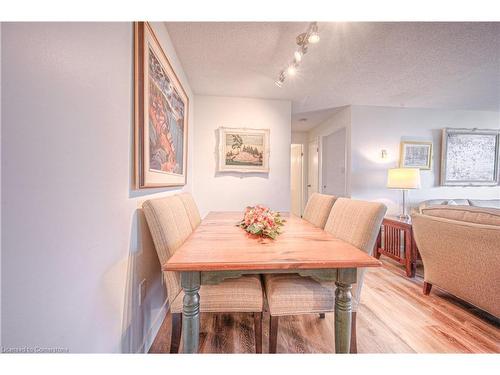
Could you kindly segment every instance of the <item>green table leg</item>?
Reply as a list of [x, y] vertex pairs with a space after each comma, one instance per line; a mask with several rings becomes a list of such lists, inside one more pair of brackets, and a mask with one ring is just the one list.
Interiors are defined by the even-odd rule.
[[181, 277], [181, 284], [185, 294], [183, 300], [183, 317], [182, 324], [183, 346], [183, 353], [197, 353], [199, 348], [199, 333], [200, 321], [199, 317], [200, 301], [199, 291], [200, 287], [200, 272], [182, 272]]
[[352, 284], [356, 282], [356, 269], [339, 269], [337, 273], [336, 289], [335, 294], [335, 353], [350, 353], [352, 309], [352, 294], [351, 292]]

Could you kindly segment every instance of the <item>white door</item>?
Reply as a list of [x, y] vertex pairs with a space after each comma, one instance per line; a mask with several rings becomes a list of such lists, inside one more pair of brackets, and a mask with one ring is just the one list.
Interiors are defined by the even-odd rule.
[[300, 217], [302, 215], [303, 187], [303, 144], [292, 144], [291, 147], [291, 212], [295, 215]]
[[322, 138], [322, 156], [321, 161], [322, 177], [321, 181], [322, 187], [321, 191], [326, 194], [338, 196], [346, 196], [346, 129], [344, 128]]
[[318, 149], [318, 142], [319, 141], [315, 140], [309, 143], [308, 152], [308, 168], [307, 191], [307, 196], [308, 200], [313, 193], [318, 191], [319, 164]]

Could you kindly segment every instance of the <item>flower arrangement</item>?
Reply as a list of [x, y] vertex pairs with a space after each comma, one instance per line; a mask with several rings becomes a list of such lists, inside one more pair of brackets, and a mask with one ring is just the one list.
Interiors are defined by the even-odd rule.
[[249, 233], [263, 237], [268, 237], [274, 240], [281, 232], [281, 228], [284, 224], [285, 220], [281, 216], [279, 212], [275, 212], [266, 207], [259, 205], [252, 207], [247, 207], [244, 213], [244, 219], [237, 225]]

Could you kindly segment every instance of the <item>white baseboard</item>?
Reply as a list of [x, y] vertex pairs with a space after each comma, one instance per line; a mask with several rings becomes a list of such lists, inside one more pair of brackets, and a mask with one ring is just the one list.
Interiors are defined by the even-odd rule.
[[144, 338], [143, 342], [138, 351], [138, 353], [148, 353], [164, 320], [169, 308], [168, 299], [166, 299], [159, 311], [156, 317], [155, 317], [151, 326]]

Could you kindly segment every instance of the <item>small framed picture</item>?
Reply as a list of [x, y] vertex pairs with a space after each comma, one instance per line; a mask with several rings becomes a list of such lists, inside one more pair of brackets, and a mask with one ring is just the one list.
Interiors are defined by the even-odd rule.
[[224, 128], [222, 126], [219, 130], [219, 159], [218, 172], [238, 172], [269, 173], [269, 129]]
[[400, 168], [418, 168], [422, 170], [430, 170], [432, 162], [432, 142], [410, 141], [402, 141], [400, 145]]

